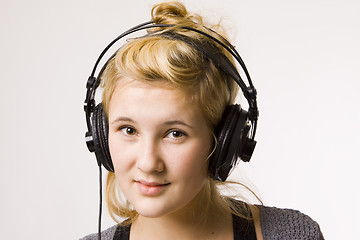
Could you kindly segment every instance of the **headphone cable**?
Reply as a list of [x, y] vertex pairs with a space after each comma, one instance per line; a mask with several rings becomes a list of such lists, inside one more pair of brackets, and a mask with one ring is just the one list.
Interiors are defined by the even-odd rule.
[[102, 208], [102, 168], [100, 164], [99, 167], [99, 209], [98, 226], [98, 240], [101, 240], [101, 224]]

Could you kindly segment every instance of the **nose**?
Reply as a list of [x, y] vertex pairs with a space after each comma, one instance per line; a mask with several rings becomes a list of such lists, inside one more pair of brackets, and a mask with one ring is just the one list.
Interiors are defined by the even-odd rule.
[[159, 173], [164, 171], [165, 167], [163, 160], [161, 158], [160, 150], [159, 145], [155, 140], [149, 139], [144, 139], [141, 141], [141, 145], [138, 153], [138, 158], [136, 164], [137, 168], [146, 173]]

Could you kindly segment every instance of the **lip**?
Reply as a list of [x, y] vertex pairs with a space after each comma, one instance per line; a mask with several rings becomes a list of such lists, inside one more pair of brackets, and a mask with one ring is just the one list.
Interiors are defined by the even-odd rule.
[[147, 196], [154, 196], [159, 194], [165, 190], [170, 184], [171, 183], [163, 183], [153, 182], [149, 182], [142, 180], [135, 180], [135, 182], [141, 194]]

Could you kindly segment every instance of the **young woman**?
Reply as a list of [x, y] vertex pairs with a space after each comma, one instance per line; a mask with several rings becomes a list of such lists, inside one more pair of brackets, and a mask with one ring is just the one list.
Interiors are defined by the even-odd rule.
[[[106, 129], [105, 143], [110, 159], [106, 190], [107, 204], [111, 215], [118, 224], [102, 232], [102, 239], [160, 240], [177, 239], [197, 240], [202, 239], [214, 240], [251, 239], [323, 239], [318, 225], [307, 216], [293, 210], [287, 210], [247, 204], [222, 195], [218, 189], [218, 185], [223, 184], [220, 180], [226, 180], [210, 171], [209, 165], [219, 145], [218, 128], [222, 123], [226, 109], [233, 103], [239, 88], [232, 76], [231, 71], [225, 69], [234, 61], [230, 52], [210, 37], [215, 38], [226, 46], [228, 42], [214, 32], [206, 27], [201, 17], [189, 13], [180, 2], [169, 2], [155, 5], [152, 11], [152, 24], [164, 24], [155, 28], [150, 28], [145, 36], [131, 39], [108, 61], [101, 74], [101, 83], [104, 89], [102, 103], [94, 109], [94, 114], [104, 114], [104, 123], [92, 123]], [[101, 236], [94, 234], [82, 239], [96, 239]], [[230, 63], [221, 61], [226, 56]], [[97, 159], [104, 157], [97, 153]], [[197, 30], [207, 33], [201, 35]]]

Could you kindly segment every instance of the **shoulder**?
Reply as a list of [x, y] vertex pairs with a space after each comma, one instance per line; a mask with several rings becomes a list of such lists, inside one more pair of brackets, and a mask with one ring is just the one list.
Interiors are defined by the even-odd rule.
[[303, 240], [322, 240], [323, 238], [319, 225], [313, 220], [308, 216], [304, 214], [299, 211], [290, 209], [282, 209], [273, 207], [259, 206], [261, 228], [263, 237], [264, 240], [280, 240], [284, 239]]
[[[101, 239], [104, 240], [112, 240], [114, 236], [116, 230], [118, 226], [117, 224], [113, 226], [103, 231], [102, 231], [101, 235]], [[98, 238], [98, 234], [96, 233], [85, 236], [79, 240], [97, 240]]]

